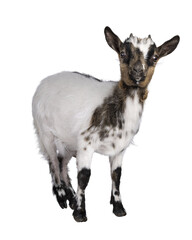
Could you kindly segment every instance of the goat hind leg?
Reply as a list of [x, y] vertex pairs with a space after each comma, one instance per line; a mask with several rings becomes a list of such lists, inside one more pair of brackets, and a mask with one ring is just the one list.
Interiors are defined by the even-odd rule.
[[40, 147], [40, 148], [44, 150], [42, 152], [44, 156], [48, 161], [50, 170], [50, 173], [52, 177], [52, 181], [53, 187], [52, 186], [53, 194], [57, 195], [56, 196], [57, 201], [62, 209], [67, 207], [66, 201], [67, 199], [66, 197], [66, 193], [64, 188], [60, 177], [60, 173], [59, 164], [57, 156], [57, 151], [54, 140], [54, 136], [50, 133], [45, 133], [47, 134], [42, 134], [37, 137], [39, 137]]
[[74, 209], [76, 205], [76, 194], [72, 186], [70, 176], [69, 178], [68, 171], [68, 166], [67, 166], [69, 162], [73, 155], [71, 152], [65, 149], [64, 150], [62, 153], [61, 148], [58, 155], [59, 166], [60, 170], [60, 175], [62, 183], [66, 193], [67, 200], [69, 201], [69, 205], [71, 209]]

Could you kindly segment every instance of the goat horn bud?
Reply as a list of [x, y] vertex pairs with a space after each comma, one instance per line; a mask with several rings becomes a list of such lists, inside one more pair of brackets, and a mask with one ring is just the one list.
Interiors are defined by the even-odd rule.
[[132, 32], [130, 35], [130, 38], [134, 37], [133, 36]]

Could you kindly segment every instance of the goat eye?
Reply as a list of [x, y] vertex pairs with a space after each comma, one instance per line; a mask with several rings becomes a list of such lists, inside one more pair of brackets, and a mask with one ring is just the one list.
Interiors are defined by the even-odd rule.
[[124, 54], [126, 53], [122, 51], [120, 54], [121, 58], [124, 58], [126, 54]]
[[154, 63], [155, 62], [158, 60], [158, 56], [157, 55], [153, 55], [152, 60], [153, 58]]

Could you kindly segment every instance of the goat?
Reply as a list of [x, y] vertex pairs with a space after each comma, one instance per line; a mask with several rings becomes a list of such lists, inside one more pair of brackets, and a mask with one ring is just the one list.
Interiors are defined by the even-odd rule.
[[[123, 42], [113, 32], [108, 26], [104, 31], [106, 40], [109, 46], [117, 52], [119, 58], [121, 77], [119, 82], [111, 81], [102, 81], [91, 76], [76, 72], [62, 72], [48, 77], [43, 80], [38, 87], [33, 97], [32, 108], [34, 123], [39, 142], [40, 150], [43, 155], [48, 161], [52, 178], [53, 191], [61, 208], [66, 208], [69, 200], [69, 205], [73, 210], [73, 217], [78, 222], [82, 222], [87, 221], [85, 202], [85, 190], [88, 184], [91, 173], [91, 164], [92, 156], [94, 152], [109, 156], [111, 170], [112, 186], [111, 198], [110, 202], [113, 206], [113, 213], [117, 216], [125, 216], [126, 212], [121, 201], [120, 188], [121, 169], [123, 156], [134, 136], [138, 132], [142, 115], [144, 104], [148, 94], [147, 89], [152, 77], [156, 65], [159, 59], [173, 52], [176, 48], [180, 39], [177, 35], [157, 48], [150, 35], [146, 38], [141, 39], [132, 35]], [[78, 185], [77, 192], [74, 191], [68, 173], [68, 163], [72, 157], [76, 157], [78, 174], [77, 175]]]

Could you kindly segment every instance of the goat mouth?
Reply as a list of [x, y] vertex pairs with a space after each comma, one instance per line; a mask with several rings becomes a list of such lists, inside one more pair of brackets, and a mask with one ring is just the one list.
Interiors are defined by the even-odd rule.
[[140, 82], [144, 81], [145, 77], [146, 76], [138, 76], [136, 77], [132, 75], [130, 75], [131, 80], [137, 85], [139, 85]]

